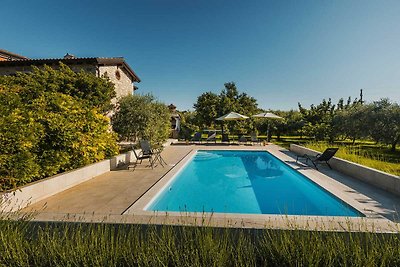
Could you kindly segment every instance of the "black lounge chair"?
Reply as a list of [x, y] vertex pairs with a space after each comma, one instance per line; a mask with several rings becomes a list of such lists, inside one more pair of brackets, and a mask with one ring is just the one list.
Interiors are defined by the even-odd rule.
[[307, 164], [309, 159], [313, 164], [318, 171], [317, 164], [320, 163], [325, 162], [329, 167], [331, 170], [332, 168], [328, 162], [335, 154], [338, 150], [340, 148], [328, 148], [321, 154], [317, 154], [316, 156], [312, 157], [308, 156], [310, 155], [305, 154], [302, 156], [297, 156], [296, 161], [297, 162], [299, 158], [306, 158], [306, 162]]
[[254, 133], [253, 133], [250, 135], [250, 139], [251, 143], [260, 143], [262, 142], [258, 139], [256, 134]]
[[192, 142], [197, 143], [195, 142], [200, 142], [201, 144], [202, 138], [202, 133], [200, 132], [196, 132], [191, 140]]
[[247, 138], [243, 135], [239, 137], [238, 142], [239, 144], [243, 143], [241, 144], [247, 144]]
[[222, 134], [222, 137], [221, 142], [225, 143], [225, 142], [229, 144], [230, 144], [231, 141], [228, 134]]
[[152, 156], [152, 154], [143, 154], [143, 151], [142, 151], [138, 154], [135, 149], [136, 148], [132, 147], [133, 152], [135, 156], [136, 160], [133, 164], [128, 166], [128, 171], [131, 168], [135, 169], [137, 165], [142, 163], [143, 159], [147, 159], [149, 160], [149, 164], [152, 169], [154, 168], [154, 160]]

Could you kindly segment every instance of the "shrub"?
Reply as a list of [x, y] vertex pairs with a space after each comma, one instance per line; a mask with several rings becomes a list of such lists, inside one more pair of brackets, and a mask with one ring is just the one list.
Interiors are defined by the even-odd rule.
[[179, 137], [184, 139], [185, 140], [189, 140], [191, 139], [193, 134], [197, 131], [199, 131], [199, 127], [196, 124], [196, 113], [194, 112], [188, 111], [184, 111], [180, 113], [181, 117], [181, 129], [179, 133]]
[[109, 121], [96, 108], [92, 108], [71, 96], [56, 92], [41, 92], [37, 94], [30, 94], [30, 87], [0, 85], [0, 168], [0, 189], [9, 189], [16, 186], [20, 186], [35, 180], [92, 163], [114, 155], [118, 150], [115, 134], [109, 132]]
[[18, 73], [14, 76], [0, 76], [0, 83], [7, 86], [18, 85], [27, 89], [22, 92], [25, 99], [34, 99], [46, 92], [56, 92], [69, 95], [83, 102], [90, 107], [95, 107], [104, 113], [112, 109], [111, 103], [111, 99], [116, 96], [114, 84], [106, 78], [100, 78], [88, 72], [83, 71], [77, 72], [72, 71], [68, 66], [60, 62], [58, 69], [55, 69], [46, 65], [42, 68], [32, 66], [32, 72], [24, 73]]
[[34, 151], [39, 142], [38, 136], [42, 135], [42, 128], [40, 123], [35, 121], [31, 111], [27, 112], [23, 105], [20, 93], [23, 89], [17, 86], [12, 90], [0, 85], [0, 189], [4, 189], [29, 181], [34, 177], [39, 177], [40, 167], [37, 157]]

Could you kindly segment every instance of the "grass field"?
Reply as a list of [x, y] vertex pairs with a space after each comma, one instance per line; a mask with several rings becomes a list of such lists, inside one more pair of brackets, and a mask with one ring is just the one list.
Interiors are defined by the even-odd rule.
[[293, 230], [289, 231], [277, 230], [260, 230], [256, 232], [245, 229], [228, 229], [204, 227], [189, 227], [122, 225], [101, 224], [57, 223], [49, 225], [7, 220], [0, 220], [0, 266], [400, 266], [400, 234], [359, 233], [349, 232], [324, 232]]
[[340, 147], [336, 155], [338, 157], [344, 159], [366, 166], [399, 176], [400, 176], [400, 149], [395, 151], [391, 151], [389, 146], [379, 144], [369, 141], [356, 141], [354, 146], [351, 141], [346, 141], [336, 142], [333, 144], [329, 144], [326, 142], [316, 142], [309, 139], [301, 139], [298, 137], [282, 137], [282, 141], [273, 140], [273, 142], [284, 147], [288, 148], [291, 143], [300, 144], [309, 148], [322, 152], [328, 147]]

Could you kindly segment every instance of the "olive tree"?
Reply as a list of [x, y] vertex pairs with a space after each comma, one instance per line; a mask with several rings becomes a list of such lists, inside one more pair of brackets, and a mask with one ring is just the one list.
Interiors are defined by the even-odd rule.
[[367, 106], [360, 103], [356, 103], [352, 105], [342, 109], [337, 110], [333, 119], [333, 127], [335, 131], [345, 139], [350, 138], [354, 144], [357, 139], [365, 138], [369, 137], [369, 131], [370, 127], [367, 122], [369, 114]]
[[114, 114], [111, 119], [113, 130], [119, 135], [120, 139], [135, 141], [138, 139], [146, 139], [153, 143], [162, 143], [167, 139], [170, 133], [170, 111], [166, 105], [155, 100], [155, 98], [151, 95], [129, 95], [120, 99]]
[[378, 142], [382, 142], [391, 145], [391, 150], [394, 151], [396, 150], [396, 146], [400, 140], [400, 108], [399, 104], [390, 102], [388, 99], [382, 99], [369, 104], [368, 105], [367, 110], [368, 114], [366, 122], [369, 128], [369, 133], [374, 140]]

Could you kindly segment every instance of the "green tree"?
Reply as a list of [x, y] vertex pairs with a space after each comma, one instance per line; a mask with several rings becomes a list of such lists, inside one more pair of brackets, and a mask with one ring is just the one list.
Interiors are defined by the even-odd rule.
[[393, 103], [386, 99], [381, 99], [380, 101], [376, 101], [370, 104], [369, 103], [367, 107], [368, 117], [367, 115], [368, 120], [366, 122], [370, 130], [370, 134], [373, 139], [378, 142], [382, 142], [391, 145], [391, 150], [394, 151], [396, 150], [396, 146], [400, 140], [400, 107], [397, 103]]
[[299, 110], [302, 115], [303, 119], [305, 123], [303, 129], [306, 135], [314, 137], [317, 140], [322, 140], [327, 139], [331, 142], [333, 142], [336, 136], [337, 132], [334, 131], [332, 122], [335, 112], [335, 105], [333, 105], [331, 99], [327, 101], [324, 99], [321, 103], [316, 106], [311, 105], [309, 110], [302, 107], [299, 102]]
[[197, 98], [197, 102], [193, 105], [196, 111], [196, 118], [199, 127], [209, 127], [214, 125], [216, 117], [217, 117], [219, 113], [220, 97], [217, 95], [211, 92], [206, 92], [201, 95]]
[[60, 62], [59, 67], [55, 69], [46, 65], [42, 68], [32, 66], [32, 72], [24, 73], [18, 73], [14, 76], [0, 76], [0, 84], [7, 85], [18, 85], [27, 89], [23, 93], [28, 95], [23, 97], [34, 99], [46, 92], [56, 92], [69, 95], [83, 102], [90, 107], [96, 107], [102, 112], [106, 113], [112, 109], [111, 101], [116, 95], [114, 85], [107, 77], [100, 78], [83, 70], [77, 73], [73, 71], [66, 65]]
[[354, 144], [356, 139], [366, 138], [369, 134], [369, 126], [366, 122], [368, 119], [368, 111], [367, 106], [363, 105], [360, 103], [355, 103], [344, 108], [337, 110], [333, 119], [334, 131], [343, 136], [344, 139], [350, 138]]
[[270, 124], [270, 136], [274, 133], [277, 135], [277, 139], [280, 140], [282, 135], [301, 135], [301, 130], [304, 125], [302, 119], [300, 112], [293, 110], [286, 111], [278, 110], [270, 111], [284, 119], [260, 119], [256, 120], [256, 126], [259, 132], [267, 133], [268, 123]]
[[153, 143], [162, 143], [167, 139], [170, 133], [170, 111], [166, 105], [155, 100], [152, 95], [130, 95], [120, 99], [116, 111], [111, 120], [114, 131], [119, 134], [120, 138], [131, 141], [135, 141], [138, 139], [146, 139]]
[[[258, 111], [256, 99], [244, 93], [239, 93], [239, 92], [234, 82], [224, 83], [224, 88], [219, 95], [209, 92], [203, 94], [198, 97], [197, 101], [194, 105], [195, 110], [197, 115], [196, 116], [200, 127], [211, 127], [215, 126], [216, 118], [232, 111], [245, 115], [253, 115]], [[237, 121], [225, 122], [229, 129], [241, 132], [247, 132], [254, 129], [253, 119], [243, 121]]]
[[181, 123], [180, 138], [182, 138], [186, 140], [190, 140], [193, 134], [197, 131], [199, 131], [199, 127], [197, 126], [198, 124], [196, 118], [196, 112], [192, 111], [182, 111], [184, 112], [180, 112], [181, 119]]

